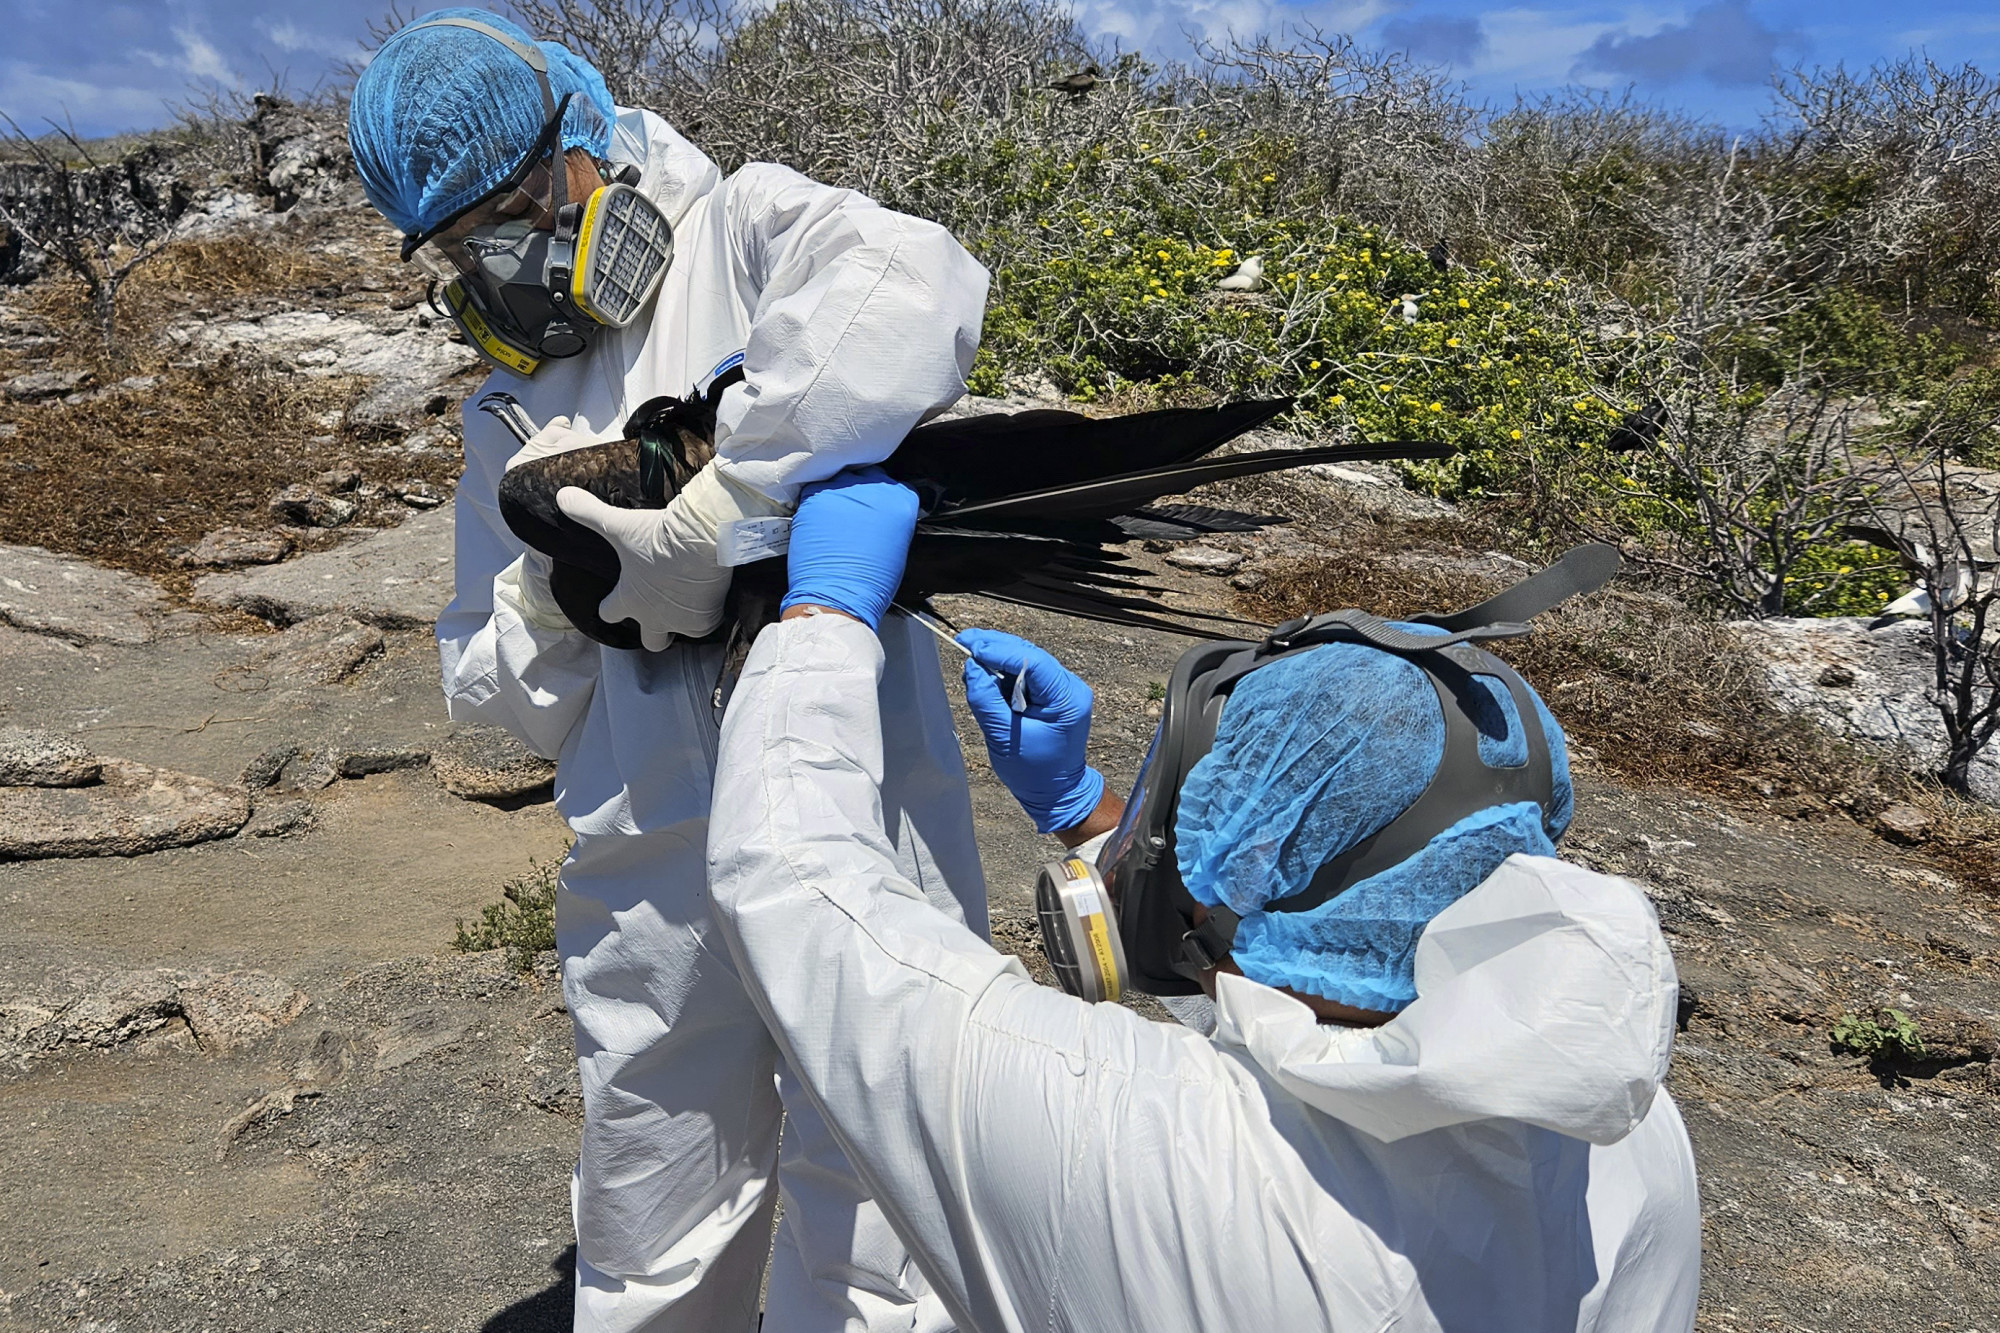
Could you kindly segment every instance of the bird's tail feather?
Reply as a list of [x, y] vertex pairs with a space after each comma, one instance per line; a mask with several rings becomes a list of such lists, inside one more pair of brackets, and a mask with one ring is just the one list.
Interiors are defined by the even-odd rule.
[[1012, 516], [1039, 520], [1111, 518], [1149, 504], [1165, 495], [1181, 493], [1207, 483], [1323, 463], [1447, 458], [1455, 451], [1450, 444], [1405, 441], [1295, 449], [1264, 450], [1158, 468], [1009, 495], [990, 500], [947, 507], [929, 516], [928, 523], [941, 526], [975, 518], [988, 522]]

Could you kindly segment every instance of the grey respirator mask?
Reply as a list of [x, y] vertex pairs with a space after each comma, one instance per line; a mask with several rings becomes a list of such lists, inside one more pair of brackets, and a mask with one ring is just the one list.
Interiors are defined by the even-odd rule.
[[[1347, 610], [1286, 622], [1261, 642], [1213, 641], [1189, 649], [1175, 666], [1152, 745], [1122, 818], [1093, 864], [1075, 855], [1045, 866], [1037, 882], [1036, 907], [1046, 953], [1064, 991], [1090, 1001], [1117, 1000], [1128, 990], [1166, 996], [1199, 994], [1198, 976], [1230, 954], [1240, 917], [1225, 905], [1210, 907], [1197, 925], [1198, 903], [1181, 880], [1174, 841], [1180, 787], [1195, 763], [1212, 749], [1226, 702], [1243, 677], [1273, 662], [1332, 642], [1358, 643], [1398, 655], [1421, 669], [1437, 693], [1445, 721], [1444, 753], [1436, 774], [1417, 800], [1389, 823], [1319, 867], [1306, 889], [1267, 904], [1262, 911], [1306, 912], [1414, 855], [1461, 820], [1493, 806], [1532, 801], [1549, 817], [1553, 794], [1553, 761], [1532, 694], [1517, 673], [1474, 641], [1527, 635], [1526, 620], [1569, 597], [1598, 590], [1614, 577], [1620, 565], [1615, 548], [1597, 543], [1577, 548], [1549, 567], [1479, 605], [1454, 614], [1409, 617], [1443, 633], [1416, 633], [1361, 611]], [[1526, 762], [1512, 766], [1490, 766], [1480, 755], [1475, 711], [1487, 696], [1475, 677], [1495, 679], [1512, 699], [1525, 742]]]
[[[544, 359], [572, 357], [586, 351], [603, 329], [628, 326], [655, 297], [675, 252], [672, 228], [658, 208], [635, 187], [639, 172], [628, 166], [581, 202], [570, 202], [561, 135], [564, 114], [574, 94], [555, 99], [542, 50], [476, 20], [448, 16], [415, 26], [460, 26], [494, 38], [527, 63], [538, 79], [546, 117], [543, 129], [519, 165], [499, 186], [426, 232], [404, 238], [402, 258], [415, 261], [440, 284], [441, 308], [489, 364], [523, 378], [533, 375]], [[515, 193], [544, 162], [549, 178], [548, 208], [554, 229], [538, 229], [528, 217], [483, 225], [447, 240], [440, 237], [472, 211]]]

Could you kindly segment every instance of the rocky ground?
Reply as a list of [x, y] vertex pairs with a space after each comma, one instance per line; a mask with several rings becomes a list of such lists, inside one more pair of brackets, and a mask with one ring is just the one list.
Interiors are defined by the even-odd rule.
[[[255, 296], [190, 302], [161, 332], [187, 364], [338, 381], [344, 396], [299, 438], [302, 464], [187, 492], [181, 536], [114, 541], [112, 524], [0, 547], [0, 997], [0, 1194], [0, 1329], [551, 1329], [567, 1327], [567, 1176], [579, 1111], [567, 1022], [548, 956], [518, 972], [503, 952], [455, 953], [455, 929], [565, 842], [544, 765], [496, 734], [454, 726], [442, 715], [427, 624], [449, 594], [451, 401], [465, 390], [465, 349], [419, 319], [394, 279], [364, 276], [311, 308]], [[2000, 1329], [1993, 1019], [2000, 1014], [2000, 916], [1986, 891], [1922, 848], [1899, 847], [1845, 818], [1609, 776], [1584, 753], [1571, 855], [1646, 886], [1673, 941], [1685, 984], [1673, 1087], [1697, 1144], [1708, 1243], [1701, 1328], [1715, 1330]], [[1355, 559], [1379, 533], [1417, 531], [1439, 513], [1368, 468], [1323, 471], [1275, 497], [1308, 521], [1269, 540], [1139, 556], [1194, 603], [1222, 607], [1288, 558]], [[947, 613], [1037, 637], [1098, 687], [1094, 759], [1122, 784], [1141, 758], [1179, 642], [966, 601]], [[50, 335], [17, 310], [0, 314], [0, 439], [19, 485], [94, 486], [90, 472], [34, 473], [34, 444], [123, 390], [75, 377]], [[1048, 855], [973, 748], [969, 758], [998, 941], [1038, 967], [1028, 898], [1036, 866]], [[368, 255], [380, 249], [351, 200], [324, 190], [318, 213], [217, 206], [217, 228], [297, 226]], [[1821, 687], [1826, 664], [1802, 653], [1792, 676], [1896, 716], [1902, 676], [1859, 649], [1848, 679]], [[1865, 1057], [1833, 1041], [1844, 1017], [1894, 1025], [1891, 1008], [1914, 1028]], [[1469, 548], [1422, 558], [1493, 578], [1515, 572], [1507, 558]]]

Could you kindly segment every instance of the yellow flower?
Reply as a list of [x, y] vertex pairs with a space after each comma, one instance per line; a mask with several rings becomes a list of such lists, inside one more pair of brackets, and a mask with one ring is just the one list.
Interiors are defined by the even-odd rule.
[[1435, 401], [1429, 405], [1429, 410], [1433, 412], [1442, 412], [1443, 408], [1441, 402]]
[[1270, 183], [1275, 182], [1276, 178], [1275, 175], [1267, 173], [1262, 177], [1263, 183]]
[[1334, 395], [1329, 401], [1330, 405], [1338, 406], [1346, 404], [1345, 395]]
[[1501, 307], [1503, 311], [1510, 311], [1514, 308], [1512, 302], [1503, 302]]
[[1316, 371], [1320, 369], [1322, 364], [1320, 360], [1314, 360], [1309, 363], [1309, 369]]
[[1456, 302], [1461, 309], [1470, 309], [1470, 303], [1468, 299], [1462, 297]]
[[1363, 249], [1360, 253], [1359, 259], [1364, 263], [1372, 262], [1372, 250], [1368, 249]]
[[1524, 438], [1523, 432], [1519, 429], [1511, 430], [1511, 439], [1518, 441]]
[[1156, 250], [1157, 258], [1163, 262], [1169, 261], [1170, 257], [1169, 253], [1165, 250]]
[[1151, 149], [1152, 145], [1148, 142], [1143, 142], [1138, 145], [1140, 151], [1147, 151]]
[[1457, 348], [1460, 344], [1460, 339], [1453, 337], [1446, 340], [1445, 345], [1450, 348]]
[[1346, 270], [1336, 275], [1335, 281], [1344, 282], [1350, 280], [1350, 274]]
[[1103, 227], [1101, 234], [1106, 237], [1110, 237], [1115, 235], [1115, 230], [1111, 227]]
[[1218, 258], [1225, 260], [1229, 259], [1234, 254], [1233, 249], [1229, 248], [1222, 248], [1214, 252]]
[[1393, 392], [1393, 385], [1386, 383], [1378, 385], [1379, 391], [1384, 393]]
[[1142, 296], [1142, 303], [1149, 302], [1154, 299], [1152, 293]]
[[1479, 363], [1479, 368], [1484, 369], [1490, 368], [1492, 364], [1491, 360], [1483, 357]]

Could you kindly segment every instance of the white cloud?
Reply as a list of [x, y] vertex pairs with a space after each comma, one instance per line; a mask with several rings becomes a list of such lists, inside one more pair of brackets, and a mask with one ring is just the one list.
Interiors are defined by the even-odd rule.
[[40, 130], [42, 117], [61, 123], [73, 117], [77, 132], [87, 137], [118, 131], [136, 124], [157, 124], [166, 119], [164, 108], [166, 98], [162, 90], [136, 87], [107, 86], [50, 76], [27, 62], [11, 60], [0, 62], [0, 108], [12, 112], [31, 133]]
[[274, 22], [265, 18], [255, 20], [255, 26], [272, 44], [285, 53], [322, 55], [338, 59], [356, 58], [360, 53], [361, 47], [357, 37], [337, 38], [301, 26], [289, 19]]
[[1074, 11], [1083, 27], [1092, 34], [1117, 38], [1126, 49], [1137, 49], [1154, 59], [1183, 58], [1188, 52], [1187, 34], [1199, 40], [1221, 41], [1233, 34], [1242, 37], [1275, 32], [1302, 21], [1329, 33], [1355, 33], [1397, 9], [1396, 0], [1344, 0], [1305, 9], [1276, 0], [1168, 0], [1164, 3], [1149, 3], [1145, 0], [1079, 0]]
[[1582, 12], [1517, 8], [1487, 12], [1480, 17], [1487, 39], [1486, 51], [1475, 67], [1483, 83], [1507, 79], [1521, 85], [1557, 84], [1570, 81], [1570, 72], [1581, 53], [1606, 34], [1617, 30], [1621, 24], [1583, 17]]
[[212, 80], [226, 86], [239, 86], [242, 81], [229, 66], [219, 51], [205, 38], [188, 26], [175, 26], [173, 33], [181, 48], [184, 65], [189, 75], [195, 78]]

